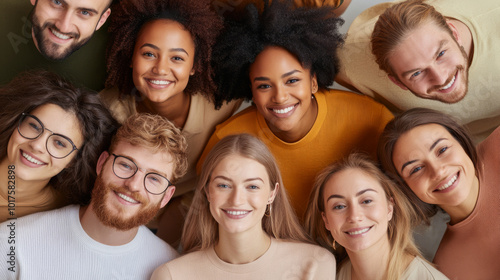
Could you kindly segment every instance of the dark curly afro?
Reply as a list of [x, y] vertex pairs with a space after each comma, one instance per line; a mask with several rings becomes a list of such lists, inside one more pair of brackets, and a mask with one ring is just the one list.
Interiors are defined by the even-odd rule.
[[274, 0], [270, 5], [266, 0], [264, 10], [260, 15], [256, 6], [251, 4], [246, 7], [246, 16], [240, 21], [226, 22], [225, 30], [218, 39], [213, 52], [212, 63], [215, 73], [214, 79], [217, 86], [217, 91], [215, 97], [215, 104], [218, 109], [224, 101], [228, 102], [232, 100], [244, 98], [249, 101], [252, 97], [251, 86], [249, 76], [249, 69], [258, 54], [268, 46], [277, 46], [285, 49], [295, 56], [304, 67], [310, 70], [312, 75], [316, 75], [319, 87], [327, 87], [332, 85], [339, 68], [339, 62], [336, 49], [344, 43], [344, 36], [337, 30], [344, 22], [341, 18], [335, 17], [333, 6], [326, 6], [315, 8], [308, 8], [304, 7], [294, 8], [291, 1]]
[[184, 92], [190, 94], [200, 92], [211, 99], [215, 89], [215, 85], [212, 79], [213, 74], [210, 62], [214, 43], [223, 25], [221, 17], [210, 7], [210, 0], [122, 0], [113, 5], [109, 28], [110, 36], [106, 56], [106, 63], [108, 74], [106, 82], [106, 87], [118, 86], [121, 94], [132, 94], [136, 92], [132, 77], [132, 71], [130, 67], [136, 40], [141, 27], [147, 22], [158, 19], [170, 19], [180, 23], [191, 33], [195, 44], [195, 53], [194, 64], [195, 74], [191, 76], [188, 84]]

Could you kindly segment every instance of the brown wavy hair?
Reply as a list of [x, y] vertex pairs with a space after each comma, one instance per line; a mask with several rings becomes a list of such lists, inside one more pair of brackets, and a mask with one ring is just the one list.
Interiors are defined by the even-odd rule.
[[85, 205], [90, 201], [91, 190], [97, 175], [95, 170], [98, 159], [102, 151], [106, 150], [118, 125], [109, 112], [101, 102], [97, 93], [86, 89], [74, 87], [70, 82], [54, 73], [43, 70], [20, 73], [8, 84], [0, 88], [0, 103], [2, 107], [0, 114], [0, 159], [7, 157], [7, 148], [8, 142], [18, 123], [21, 113], [28, 113], [45, 104], [54, 104], [75, 115], [82, 129], [83, 145], [65, 169], [55, 176], [51, 178], [49, 184], [64, 195], [69, 203]]

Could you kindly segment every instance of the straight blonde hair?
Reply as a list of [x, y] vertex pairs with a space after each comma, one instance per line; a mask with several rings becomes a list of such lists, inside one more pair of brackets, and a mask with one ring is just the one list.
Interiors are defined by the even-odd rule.
[[348, 257], [343, 246], [337, 246], [336, 249], [332, 249], [333, 238], [325, 226], [321, 216], [325, 212], [324, 193], [324, 186], [334, 174], [347, 169], [358, 169], [377, 180], [382, 187], [388, 200], [392, 200], [394, 204], [393, 216], [389, 222], [387, 232], [390, 245], [389, 261], [386, 271], [385, 279], [391, 279], [398, 280], [406, 268], [406, 255], [417, 256], [423, 259], [413, 240], [411, 222], [416, 216], [415, 212], [409, 201], [401, 191], [377, 166], [367, 155], [356, 153], [352, 153], [346, 158], [340, 161], [335, 162], [323, 170], [317, 177], [314, 184], [309, 201], [306, 213], [306, 229], [316, 243], [333, 251], [339, 263]]
[[269, 236], [279, 239], [312, 243], [300, 225], [293, 209], [290, 204], [284, 187], [279, 169], [274, 158], [266, 145], [256, 138], [248, 134], [239, 134], [225, 137], [215, 145], [208, 155], [203, 164], [199, 182], [197, 186], [193, 200], [185, 221], [181, 242], [183, 250], [187, 253], [199, 250], [207, 249], [215, 245], [218, 240], [218, 224], [212, 216], [209, 207], [206, 188], [211, 180], [211, 175], [216, 166], [225, 158], [231, 155], [239, 155], [256, 161], [264, 166], [269, 177], [271, 191], [275, 189], [276, 183], [279, 185], [278, 192], [272, 204], [272, 210], [269, 217], [265, 216], [262, 219], [262, 228]]

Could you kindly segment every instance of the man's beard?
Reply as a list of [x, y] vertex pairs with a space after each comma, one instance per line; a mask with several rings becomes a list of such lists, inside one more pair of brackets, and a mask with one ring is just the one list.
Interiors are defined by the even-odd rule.
[[98, 218], [104, 225], [115, 228], [119, 230], [126, 231], [142, 225], [144, 225], [154, 218], [160, 208], [161, 201], [155, 205], [146, 206], [146, 208], [142, 207], [134, 216], [127, 219], [121, 216], [121, 211], [114, 213], [109, 208], [107, 204], [108, 197], [115, 191], [119, 193], [123, 193], [137, 201], [143, 204], [147, 203], [145, 199], [138, 194], [134, 193], [131, 194], [126, 188], [116, 186], [111, 183], [107, 184], [102, 180], [101, 176], [98, 176], [92, 192], [92, 204], [93, 210]]
[[[34, 36], [33, 40], [37, 41], [38, 48], [41, 54], [45, 57], [52, 60], [63, 60], [83, 46], [91, 39], [92, 35], [79, 41], [80, 34], [76, 33], [64, 33], [58, 30], [56, 26], [52, 23], [46, 22], [42, 26], [35, 14], [36, 5], [31, 12], [30, 20], [32, 24], [32, 28]], [[72, 37], [73, 43], [66, 47], [63, 47], [57, 44], [50, 41], [50, 39], [46, 38], [43, 33], [44, 30], [49, 28], [58, 32]]]

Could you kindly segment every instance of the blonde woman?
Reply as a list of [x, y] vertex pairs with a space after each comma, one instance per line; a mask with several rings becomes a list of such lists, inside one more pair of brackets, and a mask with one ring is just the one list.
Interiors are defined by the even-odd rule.
[[355, 153], [343, 160], [330, 165], [318, 175], [313, 190], [308, 207], [306, 225], [310, 234], [318, 243], [332, 247], [340, 262], [337, 279], [347, 280], [356, 279], [419, 279], [449, 279], [424, 260], [413, 242], [411, 231], [411, 219], [416, 216], [412, 206], [399, 189], [379, 170], [377, 166], [364, 155]]
[[311, 244], [300, 226], [287, 198], [278, 167], [271, 153], [261, 141], [247, 134], [227, 136], [215, 145], [203, 165], [200, 182], [195, 192], [194, 199], [186, 220], [182, 240], [183, 249], [189, 254], [160, 266], [153, 275], [151, 279], [280, 279], [284, 278], [305, 279], [335, 279], [335, 259], [327, 250]]

